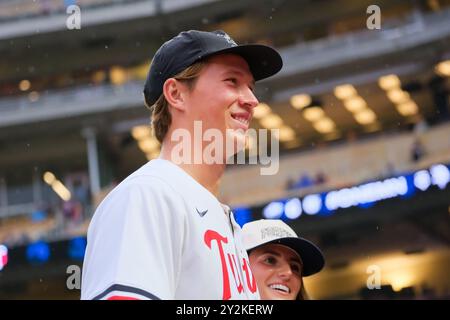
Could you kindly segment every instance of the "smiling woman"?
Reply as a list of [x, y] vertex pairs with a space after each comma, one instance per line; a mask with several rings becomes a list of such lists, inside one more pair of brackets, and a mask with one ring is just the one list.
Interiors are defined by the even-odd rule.
[[251, 251], [249, 257], [250, 264], [252, 271], [256, 278], [261, 298], [263, 299], [276, 300], [280, 299], [287, 300], [296, 300], [303, 286], [302, 281], [302, 263], [298, 254], [289, 248], [282, 245], [274, 244], [268, 244]]
[[294, 231], [286, 224], [280, 220], [261, 220], [250, 222], [243, 226], [243, 243], [248, 253], [251, 270], [256, 280], [261, 299], [266, 300], [302, 300], [309, 299], [303, 284], [303, 277], [318, 273], [324, 267], [324, 258], [319, 248], [309, 241], [305, 239], [298, 237]]

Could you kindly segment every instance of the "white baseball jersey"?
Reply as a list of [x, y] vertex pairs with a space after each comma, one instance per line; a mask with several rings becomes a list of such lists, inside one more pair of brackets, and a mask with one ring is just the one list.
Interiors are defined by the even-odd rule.
[[81, 299], [255, 299], [260, 299], [255, 279], [251, 273], [247, 254], [241, 243], [241, 230], [228, 207], [221, 204], [216, 197], [178, 166], [166, 160], [158, 159], [149, 162], [129, 176], [112, 191], [97, 208], [88, 230], [88, 243], [83, 267]]

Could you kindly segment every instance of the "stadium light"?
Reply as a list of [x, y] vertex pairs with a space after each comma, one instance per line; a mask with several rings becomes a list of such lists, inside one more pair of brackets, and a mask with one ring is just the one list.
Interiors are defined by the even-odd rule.
[[367, 125], [375, 122], [377, 118], [375, 113], [370, 109], [366, 109], [354, 114], [354, 116], [357, 122], [362, 125]]
[[303, 111], [303, 117], [307, 120], [311, 122], [314, 122], [320, 120], [323, 116], [324, 118], [325, 114], [322, 108], [317, 106], [313, 106], [308, 108]]
[[404, 103], [400, 104], [396, 106], [398, 112], [403, 116], [409, 116], [414, 115], [418, 113], [419, 109], [417, 105], [414, 101], [411, 100]]
[[271, 113], [271, 114], [266, 115], [264, 118], [260, 119], [260, 121], [261, 125], [268, 129], [272, 129], [279, 128], [283, 125], [283, 121], [279, 115]]
[[143, 125], [139, 125], [141, 126], [136, 126], [132, 128], [131, 133], [134, 139], [139, 140], [140, 140], [147, 137], [151, 135], [151, 130], [149, 126]]
[[303, 210], [306, 214], [313, 215], [317, 214], [322, 208], [322, 201], [320, 195], [316, 194], [310, 194], [312, 195], [307, 195], [303, 200]]
[[422, 191], [425, 191], [430, 187], [431, 183], [431, 178], [429, 172], [426, 170], [421, 170], [417, 172], [416, 172], [413, 177], [414, 185], [417, 188]]
[[397, 75], [393, 74], [389, 74], [391, 75], [388, 75], [380, 77], [378, 83], [381, 88], [387, 91], [395, 88], [399, 88], [401, 85], [400, 79], [399, 79]]
[[52, 173], [48, 171], [44, 173], [43, 178], [43, 179], [47, 184], [51, 185], [56, 179], [56, 178], [53, 173]]
[[341, 100], [345, 100], [357, 95], [357, 92], [353, 85], [349, 84], [343, 84], [345, 85], [340, 85], [335, 87], [334, 92], [335, 96], [339, 99]]
[[442, 76], [445, 76], [450, 77], [450, 60], [445, 60], [447, 61], [443, 61], [436, 65], [435, 69], [438, 74]]
[[388, 97], [391, 102], [395, 104], [400, 104], [409, 101], [410, 97], [409, 93], [398, 88], [397, 89], [393, 89], [388, 91], [387, 94]]
[[335, 123], [330, 119], [331, 118], [325, 117], [313, 123], [313, 127], [319, 132], [323, 134], [326, 134], [331, 132], [335, 130]]
[[69, 201], [71, 198], [71, 194], [69, 190], [65, 187], [61, 181], [57, 180], [52, 184], [52, 189], [57, 193], [59, 197], [63, 199], [65, 201]]
[[149, 137], [139, 141], [138, 144], [139, 148], [145, 153], [149, 153], [157, 151], [159, 147], [159, 143], [158, 142], [155, 138], [151, 137]]
[[344, 101], [344, 107], [349, 111], [353, 113], [361, 111], [367, 108], [367, 104], [365, 100], [361, 97], [360, 96], [357, 96], [353, 97]]
[[296, 135], [294, 130], [290, 127], [286, 125], [284, 125], [280, 128], [280, 132], [279, 139], [280, 141], [285, 142], [289, 141], [294, 140]]
[[263, 216], [268, 219], [277, 219], [281, 217], [283, 213], [284, 209], [284, 206], [282, 202], [271, 202], [263, 208]]
[[343, 103], [346, 109], [350, 112], [354, 113], [359, 112], [363, 110], [367, 107], [367, 104], [363, 98], [359, 96], [358, 96], [345, 100]]
[[30, 89], [31, 85], [30, 81], [28, 80], [24, 80], [20, 81], [19, 85], [19, 89], [22, 91], [26, 91]]
[[127, 74], [126, 70], [124, 68], [117, 66], [115, 66], [110, 69], [110, 77], [111, 83], [113, 83], [115, 85], [120, 85], [124, 84], [127, 80], [128, 75]]
[[302, 213], [302, 207], [301, 202], [298, 198], [294, 198], [285, 203], [284, 212], [286, 217], [289, 219], [293, 220], [299, 218]]
[[430, 168], [431, 178], [433, 184], [438, 186], [440, 189], [444, 189], [450, 181], [450, 170], [446, 166], [441, 164], [436, 164], [438, 165], [434, 165]]
[[254, 110], [253, 117], [257, 119], [260, 119], [271, 113], [271, 109], [269, 105], [265, 103], [259, 103]]
[[311, 104], [312, 100], [310, 95], [306, 94], [299, 94], [291, 97], [290, 102], [293, 107], [299, 110], [304, 108]]
[[146, 156], [148, 160], [154, 159], [159, 157], [160, 153], [160, 150], [158, 149], [153, 151], [152, 151], [148, 153], [146, 153]]
[[49, 185], [50, 185], [54, 192], [61, 198], [65, 201], [69, 201], [71, 198], [71, 194], [69, 190], [65, 187], [63, 183], [56, 178], [54, 174], [48, 171], [46, 172], [45, 172], [43, 176], [43, 180]]

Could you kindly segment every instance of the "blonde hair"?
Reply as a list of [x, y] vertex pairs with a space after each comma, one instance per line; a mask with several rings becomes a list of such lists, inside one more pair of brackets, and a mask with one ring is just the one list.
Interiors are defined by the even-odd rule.
[[[151, 110], [151, 122], [153, 133], [159, 142], [162, 143], [166, 135], [171, 124], [172, 120], [171, 114], [169, 110], [169, 104], [164, 95], [163, 93], [153, 105], [149, 106], [147, 100], [146, 103], [147, 107]], [[193, 90], [197, 79], [206, 64], [207, 60], [203, 60], [193, 64], [171, 78], [173, 78], [184, 83], [188, 86], [189, 90]]]

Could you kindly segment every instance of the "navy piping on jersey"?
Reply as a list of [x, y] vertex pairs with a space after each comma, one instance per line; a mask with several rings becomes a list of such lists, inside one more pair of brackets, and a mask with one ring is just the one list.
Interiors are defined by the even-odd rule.
[[118, 284], [114, 284], [105, 290], [105, 291], [93, 298], [93, 300], [99, 300], [111, 292], [116, 291], [126, 292], [138, 294], [153, 300], [161, 300], [161, 299], [154, 295], [144, 290], [128, 286]]

